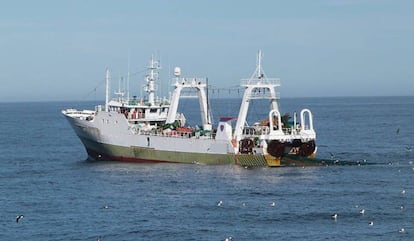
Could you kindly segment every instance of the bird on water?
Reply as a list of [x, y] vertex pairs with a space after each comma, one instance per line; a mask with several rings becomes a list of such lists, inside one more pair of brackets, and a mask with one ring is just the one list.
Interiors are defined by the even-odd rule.
[[18, 223], [22, 218], [23, 220], [24, 215], [19, 215], [17, 216], [16, 217], [16, 223]]

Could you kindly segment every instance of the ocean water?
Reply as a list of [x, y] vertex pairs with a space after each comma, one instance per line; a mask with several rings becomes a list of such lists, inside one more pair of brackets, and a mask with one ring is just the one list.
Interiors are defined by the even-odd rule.
[[[140, 164], [86, 161], [86, 152], [69, 125], [60, 113], [61, 109], [73, 107], [80, 109], [93, 107], [97, 102], [0, 103], [0, 240], [99, 240], [221, 240], [230, 236], [238, 240], [414, 240], [414, 152], [410, 149], [414, 144], [414, 97], [351, 97], [345, 98], [315, 98], [281, 99], [282, 113], [296, 111], [306, 107], [312, 110], [317, 137], [318, 157], [345, 160], [364, 160], [375, 165], [351, 166], [265, 168], [247, 169], [233, 165], [219, 166], [168, 164]], [[214, 99], [211, 104], [215, 120], [222, 116], [237, 116], [239, 100]], [[187, 115], [188, 123], [197, 123], [198, 113], [194, 103], [189, 100], [181, 104], [179, 108], [189, 108], [193, 110]], [[260, 109], [263, 103], [252, 103], [252, 114], [261, 119]], [[16, 216], [21, 214], [25, 216], [17, 224]], [[339, 214], [336, 220], [330, 218], [333, 213]]]

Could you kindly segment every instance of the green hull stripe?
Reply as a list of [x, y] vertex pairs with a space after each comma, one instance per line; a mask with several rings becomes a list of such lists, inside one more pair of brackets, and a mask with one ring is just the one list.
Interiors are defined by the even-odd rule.
[[87, 150], [92, 150], [100, 155], [109, 157], [112, 159], [120, 159], [128, 161], [139, 161], [146, 162], [144, 161], [157, 162], [191, 163], [208, 164], [214, 165], [223, 164], [236, 164], [235, 159], [233, 154], [222, 154], [200, 153], [182, 152], [166, 151], [156, 150], [151, 148], [135, 147], [125, 147], [94, 142], [87, 139], [82, 138], [82, 141], [85, 146]]

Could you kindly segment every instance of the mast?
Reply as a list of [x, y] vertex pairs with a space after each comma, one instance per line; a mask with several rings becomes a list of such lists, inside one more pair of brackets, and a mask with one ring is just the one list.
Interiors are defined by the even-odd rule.
[[130, 54], [128, 51], [128, 64], [127, 79], [127, 87], [126, 85], [127, 91], [127, 99], [129, 102], [130, 96], [129, 88], [130, 76]]
[[[236, 125], [234, 135], [234, 137], [238, 142], [242, 137], [243, 130], [245, 126], [250, 103], [251, 100], [256, 99], [270, 99], [270, 111], [279, 112], [278, 103], [278, 94], [275, 89], [276, 87], [280, 86], [280, 80], [275, 78], [267, 78], [262, 68], [262, 53], [260, 49], [258, 52], [255, 71], [249, 79], [243, 79], [241, 86], [245, 87], [245, 89]], [[259, 90], [267, 90], [265, 91], [261, 91]]]
[[108, 112], [109, 110], [109, 92], [110, 87], [109, 85], [110, 73], [108, 68], [106, 68], [106, 93], [105, 97], [106, 95], [105, 102], [105, 112]]
[[124, 90], [124, 80], [122, 76], [120, 76], [118, 82], [118, 91], [114, 94], [118, 96], [118, 101], [123, 101], [124, 93], [125, 95]]
[[158, 69], [160, 68], [159, 63], [159, 62], [154, 60], [154, 56], [152, 55], [150, 63], [148, 67], [148, 68], [150, 71], [149, 75], [147, 77], [147, 84], [145, 88], [145, 89], [148, 94], [148, 101], [151, 106], [155, 104], [155, 92], [156, 88], [155, 87], [155, 81], [158, 77]]
[[260, 79], [262, 78], [264, 74], [263, 73], [263, 72], [261, 64], [262, 58], [262, 54], [261, 50], [258, 51], [257, 66], [257, 78]]

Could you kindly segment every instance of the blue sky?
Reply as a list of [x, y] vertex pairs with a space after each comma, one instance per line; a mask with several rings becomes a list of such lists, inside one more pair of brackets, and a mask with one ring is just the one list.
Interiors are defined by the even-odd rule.
[[[262, 48], [265, 73], [271, 77], [280, 77], [282, 82], [280, 90], [281, 97], [368, 96], [397, 95], [414, 95], [414, 0], [305, 0], [221, 1], [217, 0], [201, 1], [180, 0], [122, 1], [83, 0], [63, 1], [46, 0], [30, 1], [15, 0], [3, 3], [0, 12], [0, 101], [23, 101], [103, 99], [104, 89], [101, 85], [93, 95], [88, 94], [104, 80], [105, 68], [109, 67], [114, 79], [126, 75], [130, 55], [131, 72], [141, 71], [153, 53], [160, 57], [162, 66], [161, 79], [166, 87], [174, 66], [181, 66], [183, 75], [208, 77], [211, 85], [218, 87], [230, 87], [238, 85], [241, 78], [249, 77], [254, 70], [257, 50]], [[131, 94], [140, 93], [139, 86], [142, 82], [143, 73], [131, 77]]]

